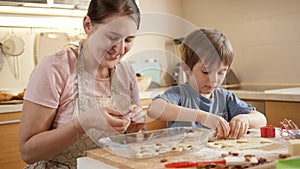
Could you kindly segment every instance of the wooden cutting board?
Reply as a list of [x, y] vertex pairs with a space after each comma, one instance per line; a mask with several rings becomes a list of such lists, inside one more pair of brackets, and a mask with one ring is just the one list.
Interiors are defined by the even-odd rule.
[[[151, 158], [137, 159], [132, 159], [116, 155], [109, 152], [101, 148], [92, 150], [86, 151], [86, 156], [100, 161], [115, 167], [123, 169], [154, 169], [152, 168], [159, 169], [165, 169], [164, 165], [171, 162], [186, 161], [202, 161], [215, 160], [220, 159], [222, 153], [229, 153], [228, 150], [209, 148], [210, 147], [205, 147], [200, 150], [196, 151], [170, 152], [159, 155]], [[242, 150], [229, 150], [231, 151], [239, 153], [239, 156], [243, 156], [246, 154], [253, 154], [258, 158], [262, 157], [263, 158], [270, 162], [275, 161], [278, 157], [279, 154], [284, 154], [288, 153], [287, 150], [287, 141], [279, 138], [275, 138], [273, 144], [266, 146], [257, 148]], [[162, 159], [167, 159], [167, 162], [161, 162]]]
[[44, 57], [48, 55], [52, 54], [59, 51], [63, 49], [70, 44], [70, 42], [68, 34], [64, 32], [41, 32], [36, 35], [34, 50], [34, 56], [35, 65]]
[[[132, 159], [115, 155], [106, 151], [103, 149], [96, 149], [92, 150], [86, 151], [86, 156], [87, 156], [94, 159], [99, 160], [107, 164], [123, 169], [154, 169], [152, 168], [158, 169], [162, 168], [161, 169], [165, 168], [164, 165], [170, 161], [176, 161], [191, 160], [191, 156], [188, 154], [184, 152], [175, 152], [165, 153], [158, 156], [152, 158], [138, 159]], [[169, 160], [168, 161], [164, 163], [160, 161], [165, 158]]]

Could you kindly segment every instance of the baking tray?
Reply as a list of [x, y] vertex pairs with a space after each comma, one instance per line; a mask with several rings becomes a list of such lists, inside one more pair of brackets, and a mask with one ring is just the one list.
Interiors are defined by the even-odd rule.
[[175, 127], [173, 128], [168, 128], [159, 130], [155, 130], [143, 132], [128, 134], [124, 134], [107, 137], [99, 139], [99, 143], [102, 145], [105, 150], [117, 155], [130, 158], [147, 158], [157, 156], [157, 155], [171, 151], [177, 151], [198, 150], [202, 148], [207, 142], [209, 137], [212, 136], [213, 132], [212, 130], [194, 127]]

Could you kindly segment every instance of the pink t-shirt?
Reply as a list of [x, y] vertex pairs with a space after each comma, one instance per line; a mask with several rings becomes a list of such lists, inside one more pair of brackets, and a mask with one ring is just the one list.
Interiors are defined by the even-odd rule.
[[[71, 120], [74, 112], [75, 100], [78, 95], [78, 86], [76, 70], [77, 59], [77, 55], [70, 47], [55, 54], [44, 57], [40, 63], [36, 66], [30, 77], [30, 80], [25, 93], [24, 99], [37, 104], [42, 105], [46, 107], [53, 108], [57, 109], [56, 116], [53, 123], [53, 128], [57, 128], [65, 124]], [[118, 74], [119, 79], [120, 94], [129, 96], [132, 100], [133, 104], [140, 105], [138, 89], [135, 76], [135, 73], [132, 67], [128, 63], [124, 62], [120, 62], [117, 68], [116, 74]], [[105, 95], [109, 95], [109, 94], [103, 84], [96, 92], [98, 96]], [[95, 78], [94, 80], [97, 82], [104, 82], [110, 79], [103, 79]]]

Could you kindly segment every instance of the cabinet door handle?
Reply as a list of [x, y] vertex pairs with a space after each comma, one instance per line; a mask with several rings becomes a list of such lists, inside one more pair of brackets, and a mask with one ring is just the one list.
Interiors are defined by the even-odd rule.
[[20, 120], [7, 120], [9, 121], [4, 121], [0, 122], [0, 125], [4, 125], [11, 124], [20, 123]]

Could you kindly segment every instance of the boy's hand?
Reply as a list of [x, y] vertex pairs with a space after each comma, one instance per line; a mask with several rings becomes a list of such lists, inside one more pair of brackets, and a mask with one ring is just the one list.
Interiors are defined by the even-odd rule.
[[215, 136], [219, 137], [220, 138], [225, 138], [229, 135], [230, 129], [230, 127], [228, 123], [223, 117], [217, 115], [211, 114], [213, 113], [208, 113], [208, 114], [204, 123], [202, 124], [205, 126], [216, 131]]
[[238, 139], [245, 135], [246, 134], [249, 127], [249, 122], [246, 114], [240, 114], [231, 119], [230, 123], [229, 121], [230, 129], [231, 129], [228, 137], [234, 139]]

